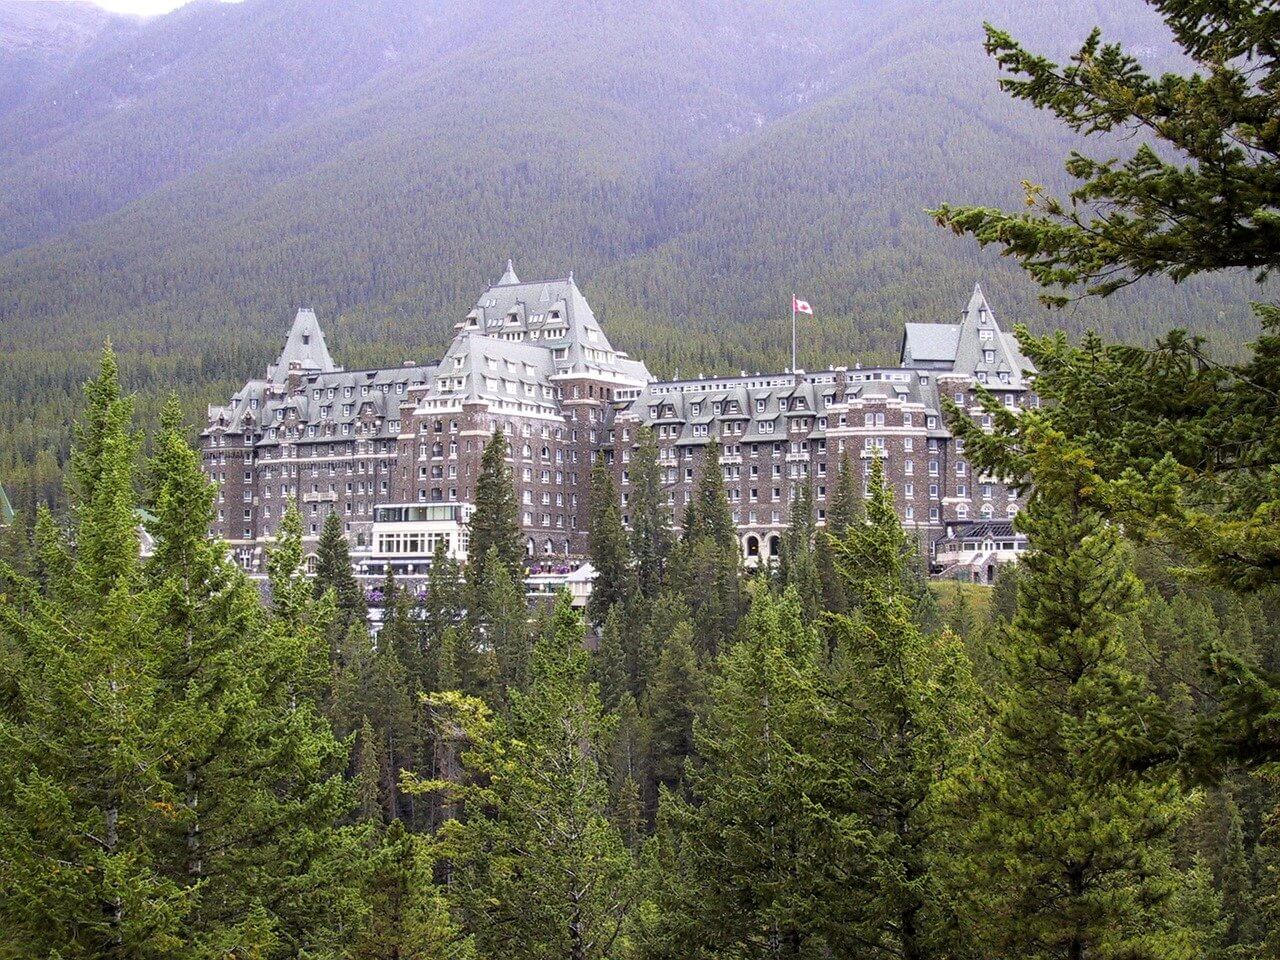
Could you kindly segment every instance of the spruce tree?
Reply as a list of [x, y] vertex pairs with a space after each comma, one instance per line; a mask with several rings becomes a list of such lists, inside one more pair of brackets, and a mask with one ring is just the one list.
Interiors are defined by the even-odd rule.
[[712, 658], [734, 641], [742, 611], [741, 557], [735, 527], [727, 498], [719, 455], [719, 442], [713, 439], [706, 447], [702, 470], [694, 496], [686, 512], [683, 536], [673, 560], [673, 583], [690, 606], [695, 629], [695, 648], [701, 656]]
[[636, 576], [626, 533], [622, 523], [617, 492], [612, 475], [601, 456], [592, 470], [589, 503], [589, 557], [596, 574], [588, 604], [588, 617], [593, 624], [600, 624], [614, 605], [627, 602], [634, 595], [636, 588]]
[[513, 580], [523, 583], [526, 553], [520, 531], [519, 510], [508, 460], [508, 442], [502, 430], [498, 429], [487, 443], [482, 455], [476, 486], [474, 508], [469, 524], [468, 556], [473, 560], [469, 567], [469, 579], [473, 582], [480, 572], [476, 561], [484, 560], [491, 548], [495, 550]]
[[359, 818], [366, 823], [382, 824], [385, 820], [382, 786], [384, 774], [384, 766], [377, 733], [366, 715], [361, 722], [356, 743], [358, 760], [356, 766], [358, 805]]
[[703, 678], [692, 645], [691, 629], [686, 623], [669, 636], [660, 656], [655, 673], [647, 687], [645, 698], [647, 754], [645, 766], [645, 785], [642, 796], [649, 819], [654, 819], [660, 791], [681, 792], [687, 768], [695, 752], [693, 725], [702, 701]]
[[667, 504], [656, 436], [651, 428], [641, 425], [636, 431], [636, 447], [633, 453], [630, 468], [631, 482], [630, 489], [631, 551], [634, 558], [639, 590], [645, 598], [656, 598], [666, 583], [667, 570], [673, 545], [672, 521]]
[[615, 606], [610, 609], [600, 633], [599, 647], [593, 660], [593, 678], [599, 689], [602, 708], [607, 712], [613, 712], [624, 693], [628, 692], [630, 685], [628, 674], [626, 651], [623, 644], [620, 607]]
[[847, 809], [844, 784], [817, 761], [826, 733], [822, 695], [822, 650], [814, 629], [803, 621], [799, 602], [791, 592], [779, 599], [766, 590], [756, 590], [741, 640], [724, 655], [718, 675], [712, 679], [707, 711], [695, 734], [700, 763], [687, 773], [692, 804], [666, 793], [659, 804], [658, 841], [649, 870], [656, 908], [643, 916], [639, 932], [645, 957], [689, 960], [730, 956], [815, 958], [834, 955], [825, 930], [824, 906], [842, 899], [850, 879], [847, 865], [860, 862], [859, 846], [836, 810]]
[[330, 630], [331, 644], [334, 650], [347, 635], [353, 625], [366, 625], [368, 620], [367, 600], [352, 570], [348, 544], [337, 512], [330, 511], [326, 516], [317, 546], [314, 584], [317, 599], [327, 590], [332, 590], [335, 614]]
[[175, 403], [169, 405], [148, 471], [148, 525], [157, 549], [145, 565], [139, 560], [133, 468], [137, 446], [109, 353], [90, 388], [76, 456], [72, 538], [64, 540], [49, 521], [41, 523], [42, 584], [27, 581], [0, 602], [7, 709], [0, 773], [5, 808], [0, 908], [8, 947], [20, 955], [216, 956], [234, 948], [282, 956], [290, 943], [310, 943], [317, 953], [336, 947], [335, 931], [354, 910], [350, 888], [339, 879], [354, 853], [337, 823], [351, 805], [339, 771], [346, 754], [314, 707], [309, 677], [324, 679], [328, 660], [319, 625], [270, 617], [221, 544], [206, 538], [215, 497], [185, 439]]
[[473, 601], [468, 616], [473, 652], [464, 668], [464, 690], [491, 698], [495, 702], [503, 702], [511, 690], [523, 689], [527, 682], [531, 647], [526, 601], [517, 581], [513, 580], [494, 547], [480, 563], [480, 576], [472, 591]]
[[826, 530], [834, 537], [840, 538], [854, 525], [860, 521], [863, 513], [863, 499], [859, 486], [859, 477], [855, 471], [847, 449], [841, 455], [836, 483], [833, 491], [827, 516]]
[[846, 896], [823, 905], [830, 922], [829, 940], [838, 954], [853, 954], [872, 945], [880, 954], [912, 960], [953, 955], [955, 932], [951, 927], [953, 908], [946, 881], [953, 832], [948, 814], [950, 776], [976, 753], [980, 721], [979, 694], [963, 644], [953, 633], [928, 636], [919, 625], [917, 605], [903, 570], [910, 558], [890, 494], [878, 469], [873, 476], [867, 522], [848, 527], [835, 555], [838, 574], [849, 581], [860, 603], [856, 615], [830, 615], [830, 633], [835, 641], [834, 666], [823, 693], [829, 700], [832, 748], [824, 763], [853, 790], [849, 817], [866, 831], [867, 851], [860, 864], [847, 864], [852, 876]]
[[792, 502], [790, 523], [783, 538], [781, 561], [778, 568], [778, 579], [783, 588], [793, 588], [800, 600], [807, 619], [816, 619], [823, 603], [822, 586], [815, 552], [817, 536], [812, 489], [807, 479], [796, 484]]
[[585, 960], [615, 956], [633, 899], [631, 858], [609, 814], [609, 793], [601, 763], [609, 736], [594, 689], [589, 686], [583, 624], [564, 594], [558, 600], [551, 624], [535, 645], [528, 693], [512, 692], [509, 719], [495, 723], [480, 703], [446, 695], [435, 699], [436, 707], [465, 730], [471, 745], [464, 759], [471, 780], [460, 791], [468, 801], [468, 818], [448, 822], [439, 833], [440, 852], [449, 859], [449, 894], [481, 954], [519, 958], [554, 957]]
[[455, 631], [464, 618], [466, 607], [461, 572], [457, 563], [448, 553], [442, 537], [436, 543], [421, 606], [421, 635], [420, 646], [423, 651], [423, 674], [417, 679], [422, 690], [450, 689], [439, 685], [445, 631]]
[[969, 828], [958, 883], [977, 949], [989, 956], [1078, 958], [1113, 955], [1172, 958], [1196, 956], [1203, 947], [1204, 932], [1187, 926], [1174, 907], [1181, 887], [1171, 861], [1170, 839], [1188, 808], [1175, 779], [1157, 770], [1127, 777], [1098, 776], [1100, 761], [1111, 747], [1116, 713], [1131, 713], [1146, 692], [1126, 667], [1126, 624], [1142, 601], [1121, 531], [1105, 522], [1091, 506], [1087, 494], [1097, 481], [1089, 461], [1059, 435], [1044, 433], [1034, 446], [1034, 491], [1018, 522], [1034, 547], [1022, 560], [1018, 610], [1005, 638], [1005, 691], [993, 732], [976, 764], [970, 791], [961, 802]]
[[170, 832], [166, 810], [180, 811], [183, 798], [165, 772], [171, 719], [163, 714], [160, 674], [165, 637], [155, 615], [156, 600], [145, 590], [138, 553], [133, 482], [137, 442], [130, 429], [131, 406], [120, 394], [114, 355], [105, 351], [98, 378], [86, 385], [86, 409], [78, 429], [72, 474], [73, 542], [67, 542], [49, 526], [42, 533], [43, 549], [66, 558], [66, 576], [51, 578], [42, 594], [28, 581], [9, 575], [12, 591], [0, 596], [0, 618], [5, 654], [0, 664], [6, 699], [0, 760], [0, 849], [0, 920], [7, 948], [19, 956], [157, 955], [186, 947], [183, 929], [191, 911], [179, 873], [168, 870], [161, 837]]
[[432, 862], [427, 844], [409, 832], [402, 822], [396, 820], [377, 840], [364, 871], [363, 915], [342, 956], [351, 960], [472, 960], [476, 955], [472, 940], [461, 931], [451, 915], [444, 891], [434, 883]]
[[1222, 939], [1224, 945], [1236, 955], [1250, 955], [1258, 949], [1256, 915], [1258, 898], [1254, 888], [1251, 866], [1246, 848], [1240, 809], [1233, 797], [1228, 797], [1226, 806], [1227, 814], [1226, 830], [1223, 839], [1218, 884], [1221, 894], [1225, 928]]

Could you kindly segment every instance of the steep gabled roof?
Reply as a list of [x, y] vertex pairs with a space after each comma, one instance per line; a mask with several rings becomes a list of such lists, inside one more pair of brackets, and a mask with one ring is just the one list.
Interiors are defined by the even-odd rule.
[[939, 362], [954, 362], [959, 339], [960, 325], [953, 324], [906, 323], [904, 327], [904, 334], [901, 358], [904, 365]]
[[953, 371], [987, 381], [995, 385], [1003, 383], [1020, 388], [1024, 386], [1022, 374], [1027, 362], [1016, 349], [1016, 341], [1002, 332], [979, 284], [976, 284], [959, 327], [958, 340]]
[[340, 371], [328, 350], [324, 333], [313, 310], [304, 308], [299, 309], [292, 324], [283, 350], [275, 364], [268, 369], [268, 378], [274, 382], [283, 382], [292, 371], [304, 373], [326, 373]]

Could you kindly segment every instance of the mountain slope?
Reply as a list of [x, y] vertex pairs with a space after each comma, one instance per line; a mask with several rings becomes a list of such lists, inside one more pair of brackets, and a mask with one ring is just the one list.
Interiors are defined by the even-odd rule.
[[90, 3], [77, 0], [0, 0], [0, 117], [22, 106], [39, 91], [72, 69], [74, 65], [94, 47], [130, 35], [141, 24], [134, 18], [112, 14]]
[[[981, 48], [981, 19], [988, 16], [1054, 53], [1070, 49], [1095, 22], [1162, 57], [1163, 30], [1140, 2], [1060, 4], [1051, 20], [1031, 0], [801, 0], [249, 0], [234, 6], [200, 2], [86, 58], [40, 101], [0, 122], [0, 317], [0, 475], [64, 440], [66, 403], [28, 407], [13, 396], [37, 392], [64, 397], [109, 336], [137, 385], [181, 384], [192, 403], [218, 396], [271, 357], [293, 306], [316, 306], [342, 363], [366, 364], [432, 356], [447, 342], [453, 321], [510, 255], [523, 275], [559, 275], [574, 268], [616, 340], [661, 371], [779, 366], [788, 352], [787, 298], [796, 289], [814, 302], [820, 316], [806, 327], [801, 357], [807, 365], [889, 357], [904, 319], [944, 319], [980, 276], [1005, 320], [1047, 322], [1028, 283], [1009, 265], [935, 229], [922, 211], [945, 199], [1018, 203], [1018, 179], [1057, 182], [1069, 140], [1048, 121], [1001, 95]], [[1231, 343], [1248, 336], [1247, 280], [1224, 278], [1176, 287], [1156, 285], [1047, 319], [1139, 338], [1172, 325], [1191, 326]]]

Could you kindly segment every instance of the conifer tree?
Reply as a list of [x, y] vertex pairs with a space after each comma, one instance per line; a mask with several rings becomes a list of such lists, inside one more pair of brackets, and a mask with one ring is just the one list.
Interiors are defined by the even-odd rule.
[[401, 821], [396, 821], [379, 837], [366, 868], [363, 922], [350, 940], [349, 950], [342, 955], [353, 960], [471, 960], [476, 956], [473, 943], [458, 927], [451, 915], [444, 891], [433, 882], [433, 865], [423, 841], [409, 832]]
[[382, 790], [384, 771], [378, 736], [369, 718], [365, 715], [362, 719], [357, 740], [358, 760], [356, 769], [359, 819], [368, 823], [383, 824], [385, 817]]
[[694, 721], [701, 706], [703, 682], [700, 668], [692, 646], [692, 632], [688, 624], [683, 624], [668, 637], [646, 692], [646, 728], [647, 752], [643, 800], [651, 821], [655, 813], [659, 794], [663, 789], [675, 793], [681, 792], [686, 770], [694, 754]]
[[1251, 867], [1246, 849], [1240, 810], [1233, 798], [1228, 796], [1226, 832], [1222, 849], [1222, 860], [1219, 872], [1218, 885], [1221, 892], [1225, 927], [1222, 940], [1224, 945], [1233, 953], [1248, 955], [1258, 948], [1256, 923], [1257, 895], [1254, 889]]
[[332, 590], [335, 613], [330, 629], [331, 646], [335, 651], [354, 625], [366, 626], [368, 621], [367, 603], [364, 592], [353, 573], [347, 540], [343, 532], [341, 520], [336, 512], [331, 511], [326, 516], [317, 546], [314, 585], [317, 599], [327, 590]]
[[[498, 429], [487, 443], [483, 452], [476, 487], [474, 509], [469, 524], [468, 556], [483, 560], [493, 547], [513, 580], [523, 583], [526, 555], [520, 530], [519, 511], [510, 468], [507, 462], [509, 453], [507, 440], [502, 430]], [[476, 564], [469, 567], [469, 579], [472, 583], [481, 574]]]
[[455, 631], [465, 616], [465, 594], [459, 565], [449, 554], [442, 537], [436, 543], [421, 606], [421, 634], [420, 647], [423, 651], [423, 675], [417, 679], [422, 690], [453, 689], [440, 686], [441, 660], [446, 631]]
[[470, 659], [470, 671], [463, 678], [466, 691], [492, 697], [497, 701], [504, 700], [511, 689], [522, 690], [527, 683], [531, 644], [525, 598], [498, 555], [493, 547], [480, 563], [480, 578], [473, 589], [473, 604], [468, 616], [474, 654]]
[[3, 746], [0, 753], [0, 848], [0, 921], [8, 948], [19, 955], [85, 957], [182, 948], [189, 908], [179, 879], [166, 871], [163, 852], [154, 850], [155, 839], [168, 831], [163, 809], [180, 810], [181, 797], [164, 773], [167, 726], [157, 691], [164, 638], [143, 585], [139, 560], [133, 485], [137, 441], [130, 431], [131, 406], [120, 394], [114, 355], [105, 350], [98, 377], [85, 387], [86, 409], [78, 430], [71, 485], [75, 550], [46, 522], [43, 549], [66, 557], [67, 575], [51, 578], [43, 595], [12, 575], [13, 593], [0, 596], [0, 625], [5, 639], [0, 684], [6, 692]]
[[557, 601], [551, 627], [543, 632], [535, 647], [528, 693], [512, 693], [509, 719], [495, 723], [481, 704], [445, 695], [433, 699], [438, 710], [444, 710], [465, 730], [471, 746], [463, 759], [473, 780], [460, 791], [469, 802], [467, 819], [449, 821], [439, 832], [440, 850], [450, 863], [450, 894], [481, 954], [516, 958], [555, 957], [584, 960], [615, 956], [633, 900], [631, 859], [609, 814], [609, 795], [601, 762], [609, 734], [596, 694], [587, 681], [588, 664], [583, 642], [583, 624], [564, 594]]
[[728, 500], [720, 458], [720, 446], [718, 438], [713, 438], [705, 445], [701, 471], [693, 498], [687, 510], [684, 528], [684, 538], [687, 543], [708, 538], [722, 548], [737, 550], [737, 535]]
[[623, 644], [620, 606], [610, 608], [601, 631], [599, 646], [593, 661], [593, 678], [599, 689], [602, 708], [607, 712], [614, 711], [624, 693], [628, 692], [630, 684], [627, 668], [626, 652]]
[[630, 491], [631, 547], [640, 593], [648, 599], [656, 598], [664, 586], [673, 543], [671, 515], [667, 505], [656, 437], [652, 428], [641, 426], [636, 429], [637, 440], [630, 467], [631, 480]]
[[817, 535], [814, 513], [812, 488], [807, 480], [795, 484], [795, 494], [792, 501], [790, 524], [783, 538], [781, 560], [778, 570], [778, 578], [783, 588], [793, 588], [800, 600], [806, 619], [816, 619], [823, 601], [821, 580], [815, 554]]
[[98, 956], [214, 955], [235, 947], [274, 957], [305, 941], [319, 953], [336, 946], [333, 933], [354, 908], [347, 886], [338, 879], [352, 851], [336, 824], [350, 806], [339, 772], [344, 753], [309, 699], [307, 658], [315, 652], [321, 681], [328, 661], [319, 629], [268, 616], [221, 544], [206, 538], [214, 494], [184, 438], [176, 405], [169, 405], [147, 476], [156, 552], [144, 566], [139, 560], [133, 468], [137, 440], [129, 433], [129, 412], [108, 353], [99, 377], [87, 390], [88, 408], [79, 431], [72, 540], [66, 542], [49, 522], [42, 523], [43, 585], [25, 580], [12, 597], [0, 598], [0, 626], [7, 652], [1, 682], [9, 697], [0, 773], [5, 808], [0, 909], [8, 947], [23, 955]]
[[702, 470], [694, 496], [686, 512], [683, 537], [673, 563], [674, 583], [689, 604], [695, 628], [695, 647], [700, 655], [713, 658], [735, 638], [742, 611], [741, 560], [736, 531], [726, 493], [719, 457], [719, 442], [713, 439], [706, 447]]
[[961, 802], [971, 823], [958, 887], [968, 898], [967, 918], [980, 952], [996, 956], [1083, 958], [1098, 955], [1162, 958], [1195, 957], [1203, 947], [1204, 932], [1187, 925], [1174, 908], [1181, 887], [1171, 861], [1170, 838], [1188, 809], [1175, 780], [1158, 770], [1130, 777], [1098, 777], [1099, 758], [1110, 748], [1115, 711], [1130, 712], [1145, 693], [1125, 665], [1125, 622], [1140, 605], [1141, 591], [1119, 530], [1103, 521], [1089, 505], [1087, 492], [1096, 481], [1090, 461], [1058, 435], [1046, 431], [1033, 446], [1035, 489], [1018, 522], [1034, 546], [1022, 561], [1018, 611], [1007, 633], [1005, 694], [993, 733], [977, 763], [971, 792]]
[[822, 702], [821, 646], [812, 627], [802, 622], [799, 601], [790, 593], [780, 598], [756, 589], [741, 641], [724, 654], [720, 673], [712, 679], [708, 710], [695, 735], [701, 763], [687, 773], [693, 804], [665, 794], [660, 801], [659, 842], [650, 871], [656, 910], [643, 918], [639, 935], [645, 957], [690, 960], [727, 956], [818, 957], [834, 955], [825, 936], [823, 906], [843, 896], [857, 847], [840, 819], [823, 808], [839, 808], [840, 782], [815, 762], [815, 750], [825, 735]]
[[848, 529], [860, 521], [863, 513], [863, 500], [859, 486], [859, 479], [854, 469], [847, 449], [841, 456], [837, 479], [832, 495], [827, 516], [826, 531], [836, 538], [842, 538]]
[[952, 633], [928, 637], [920, 627], [916, 603], [903, 572], [911, 556], [881, 469], [873, 472], [867, 522], [848, 527], [835, 555], [839, 575], [850, 581], [860, 603], [856, 615], [830, 615], [830, 632], [835, 640], [835, 665], [823, 694], [828, 697], [833, 749], [824, 762], [852, 788], [851, 816], [867, 830], [867, 852], [852, 873], [846, 896], [825, 905], [831, 922], [829, 939], [837, 954], [853, 954], [872, 945], [880, 954], [912, 960], [953, 955], [955, 932], [949, 927], [953, 911], [945, 881], [951, 843], [948, 819], [948, 782], [954, 771], [974, 756], [979, 720], [979, 695], [962, 642]]
[[630, 689], [637, 702], [643, 701], [645, 692], [657, 669], [657, 664], [667, 637], [692, 625], [692, 613], [683, 593], [671, 591], [662, 594], [642, 610], [644, 623], [621, 631]]
[[589, 503], [589, 555], [596, 574], [588, 604], [588, 616], [592, 623], [600, 624], [614, 605], [627, 602], [634, 595], [636, 588], [635, 572], [626, 533], [622, 523], [617, 492], [612, 475], [601, 456], [592, 470]]

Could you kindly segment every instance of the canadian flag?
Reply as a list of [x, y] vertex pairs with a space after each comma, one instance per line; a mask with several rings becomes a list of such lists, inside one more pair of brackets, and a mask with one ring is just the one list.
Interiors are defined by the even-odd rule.
[[801, 313], [813, 316], [813, 310], [809, 302], [793, 297], [793, 311], [797, 313]]

